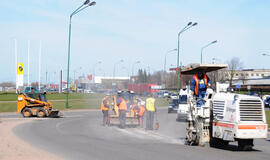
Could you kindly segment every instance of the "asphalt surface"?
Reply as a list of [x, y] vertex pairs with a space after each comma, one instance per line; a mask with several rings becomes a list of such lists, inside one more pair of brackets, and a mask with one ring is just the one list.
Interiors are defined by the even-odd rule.
[[[182, 122], [176, 122], [176, 113], [168, 114], [166, 109], [160, 109], [158, 112], [158, 118], [160, 125], [160, 129], [157, 131], [145, 131], [144, 129], [134, 128], [120, 129], [116, 126], [112, 127], [105, 127], [101, 125], [101, 121], [102, 113], [99, 111], [90, 111], [68, 112], [64, 113], [65, 118], [50, 119], [39, 119], [29, 123], [25, 123], [14, 128], [13, 130], [16, 135], [36, 147], [58, 155], [65, 159], [80, 160], [128, 160], [141, 160], [162, 160], [167, 159], [174, 160], [185, 159], [216, 160], [229, 160], [238, 160], [242, 159], [247, 160], [252, 160], [269, 159], [270, 155], [270, 140], [255, 140], [255, 145], [253, 150], [248, 152], [238, 151], [235, 143], [231, 144], [226, 148], [221, 149], [211, 148], [207, 145], [204, 147], [184, 145], [186, 123]], [[15, 118], [20, 116], [12, 113], [11, 115], [1, 116], [3, 118]]]

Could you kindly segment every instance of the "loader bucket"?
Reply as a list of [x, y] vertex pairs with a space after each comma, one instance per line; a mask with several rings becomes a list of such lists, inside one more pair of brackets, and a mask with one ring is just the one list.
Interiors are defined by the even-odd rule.
[[50, 112], [52, 113], [49, 114], [49, 117], [53, 118], [57, 118], [61, 116], [59, 116], [59, 111], [58, 110], [54, 110]]

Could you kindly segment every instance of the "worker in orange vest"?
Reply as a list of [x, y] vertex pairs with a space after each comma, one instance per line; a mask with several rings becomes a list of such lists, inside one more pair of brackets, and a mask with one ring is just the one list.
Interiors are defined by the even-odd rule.
[[119, 116], [120, 124], [120, 128], [125, 128], [126, 124], [126, 119], [127, 105], [126, 100], [120, 95], [118, 95], [117, 101], [117, 105], [119, 109]]
[[138, 117], [139, 123], [141, 128], [142, 126], [143, 128], [143, 118], [145, 111], [145, 106], [143, 105], [141, 105], [141, 103], [136, 104], [138, 105], [134, 105], [133, 109], [135, 113]]
[[[211, 86], [211, 82], [207, 75], [203, 72], [197, 74], [196, 73], [193, 77], [191, 84], [191, 88], [190, 88], [193, 92], [192, 94], [196, 96], [198, 98], [204, 99], [203, 98], [205, 97], [206, 93], [207, 87], [210, 87]], [[197, 105], [199, 107], [201, 107], [204, 103], [204, 101], [200, 100]]]
[[109, 98], [108, 94], [105, 98], [104, 97], [101, 103], [101, 108], [103, 115], [103, 126], [108, 125], [109, 125], [109, 116], [110, 102], [108, 99], [109, 99]]

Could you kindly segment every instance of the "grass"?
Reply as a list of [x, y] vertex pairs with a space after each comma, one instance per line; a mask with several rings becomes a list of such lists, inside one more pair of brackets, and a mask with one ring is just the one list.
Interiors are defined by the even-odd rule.
[[267, 122], [268, 124], [268, 128], [270, 128], [270, 111], [266, 111], [265, 113], [266, 113]]
[[[69, 109], [99, 109], [102, 98], [106, 95], [102, 94], [87, 94], [75, 93], [71, 93], [69, 96]], [[16, 112], [17, 106], [16, 101], [18, 96], [14, 93], [0, 93], [0, 112]], [[61, 94], [56, 93], [52, 94], [47, 94], [47, 98], [49, 102], [50, 100], [55, 108], [61, 110], [65, 109], [65, 104], [66, 94]], [[156, 101], [156, 105], [157, 107], [164, 106], [168, 106], [169, 102], [165, 99], [157, 98]], [[141, 98], [144, 99], [146, 98]]]

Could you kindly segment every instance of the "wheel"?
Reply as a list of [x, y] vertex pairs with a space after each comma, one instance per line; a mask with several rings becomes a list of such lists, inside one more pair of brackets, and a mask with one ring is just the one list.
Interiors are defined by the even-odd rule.
[[238, 141], [238, 150], [243, 151], [251, 151], [253, 146], [253, 139], [241, 139], [239, 140]]
[[210, 141], [210, 147], [218, 148], [222, 148], [226, 147], [229, 143], [229, 141], [225, 141], [221, 139], [217, 138], [211, 138]]
[[194, 127], [196, 131], [196, 137], [194, 141], [194, 145], [204, 145], [202, 144], [201, 143], [201, 137], [203, 129], [203, 123], [201, 119], [200, 118], [196, 118], [195, 120]]
[[39, 109], [37, 112], [37, 117], [42, 118], [46, 116], [46, 113], [44, 109]]
[[172, 112], [171, 111], [171, 109], [168, 109], [168, 113]]
[[32, 114], [31, 109], [25, 108], [22, 112], [23, 117], [28, 118], [32, 116]]

